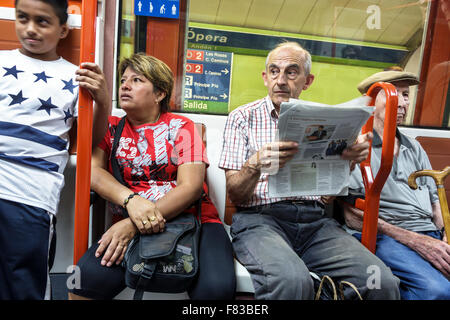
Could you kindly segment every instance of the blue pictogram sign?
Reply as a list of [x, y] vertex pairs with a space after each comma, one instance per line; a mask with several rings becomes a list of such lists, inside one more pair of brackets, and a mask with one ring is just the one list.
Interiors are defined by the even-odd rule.
[[134, 14], [137, 15], [157, 17], [178, 19], [179, 17], [180, 0], [134, 0]]

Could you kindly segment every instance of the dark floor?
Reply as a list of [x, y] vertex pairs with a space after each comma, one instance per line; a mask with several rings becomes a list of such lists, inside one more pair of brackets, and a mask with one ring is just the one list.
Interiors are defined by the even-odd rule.
[[[50, 273], [50, 278], [52, 290], [52, 300], [67, 300], [68, 296], [67, 279], [72, 274], [64, 273]], [[254, 300], [253, 293], [237, 293], [235, 299], [238, 300]]]
[[52, 300], [67, 300], [68, 289], [66, 283], [67, 279], [70, 275], [71, 274], [63, 273], [50, 273], [50, 278], [52, 290]]

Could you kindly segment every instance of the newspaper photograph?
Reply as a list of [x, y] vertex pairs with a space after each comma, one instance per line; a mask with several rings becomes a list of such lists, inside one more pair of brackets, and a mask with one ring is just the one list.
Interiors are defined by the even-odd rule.
[[346, 147], [352, 145], [360, 132], [362, 127], [373, 113], [374, 107], [367, 107], [371, 97], [364, 96], [336, 105], [329, 105], [297, 99], [292, 99], [281, 104], [278, 126], [278, 140], [283, 141], [296, 141], [299, 145], [299, 151], [286, 165], [275, 173], [269, 176], [269, 197], [284, 197], [310, 195], [347, 195], [349, 176], [349, 160], [341, 160], [341, 154]]

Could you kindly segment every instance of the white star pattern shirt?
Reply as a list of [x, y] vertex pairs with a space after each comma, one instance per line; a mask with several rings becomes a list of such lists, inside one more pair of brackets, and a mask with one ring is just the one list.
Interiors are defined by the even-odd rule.
[[63, 173], [68, 160], [69, 137], [68, 133], [78, 115], [78, 85], [75, 81], [75, 71], [79, 68], [62, 58], [54, 61], [44, 61], [28, 57], [22, 54], [17, 49], [0, 51], [0, 198], [41, 208], [56, 214], [61, 190], [64, 185], [64, 177]]

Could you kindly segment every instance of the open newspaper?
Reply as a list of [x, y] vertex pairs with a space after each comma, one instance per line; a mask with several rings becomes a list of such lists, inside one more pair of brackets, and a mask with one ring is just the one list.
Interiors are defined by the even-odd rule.
[[292, 99], [281, 104], [278, 126], [278, 139], [282, 141], [289, 140], [299, 142], [299, 151], [296, 156], [274, 174], [269, 175], [269, 197], [281, 197], [311, 195], [347, 195], [349, 179], [349, 160], [341, 160], [341, 153], [348, 146], [352, 145], [360, 132], [362, 127], [373, 113], [374, 107], [367, 106], [371, 98], [365, 96], [337, 105], [328, 105], [296, 99]]

